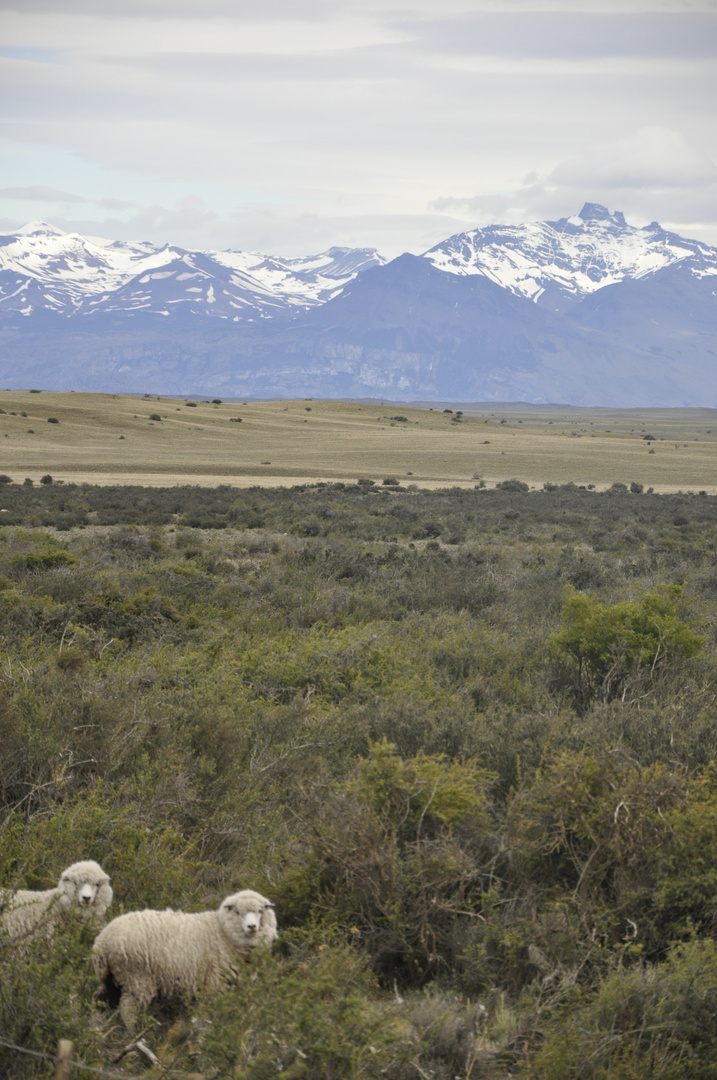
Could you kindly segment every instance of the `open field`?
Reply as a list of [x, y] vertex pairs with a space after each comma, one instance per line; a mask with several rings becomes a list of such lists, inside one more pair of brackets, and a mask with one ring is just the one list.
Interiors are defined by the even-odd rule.
[[701, 490], [717, 494], [717, 409], [641, 409], [617, 410], [517, 405], [462, 406], [454, 409], [311, 400], [238, 403], [104, 394], [2, 391], [0, 397], [0, 470], [21, 484], [26, 477], [36, 482], [47, 472], [60, 481], [99, 484], [128, 483], [161, 486], [178, 484], [272, 486], [322, 480], [381, 479], [389, 477], [426, 487], [472, 486], [481, 479], [488, 486], [513, 477], [534, 486], [569, 482], [601, 489], [615, 482], [637, 482], [656, 491]]

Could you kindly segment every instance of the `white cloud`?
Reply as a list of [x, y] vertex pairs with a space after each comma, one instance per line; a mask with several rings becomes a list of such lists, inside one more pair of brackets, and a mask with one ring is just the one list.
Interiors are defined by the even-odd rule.
[[179, 15], [169, 18], [146, 12], [141, 15], [117, 15], [109, 23], [106, 15], [90, 13], [69, 14], [65, 11], [48, 12], [39, 20], [35, 14], [22, 10], [4, 14], [2, 38], [5, 44], [15, 47], [27, 46], [97, 55], [101, 57], [155, 55], [180, 52], [190, 54], [245, 54], [292, 55], [305, 53], [318, 54], [340, 50], [373, 47], [406, 40], [406, 33], [379, 21], [336, 5], [321, 18], [299, 18], [287, 16], [282, 19], [242, 18], [224, 15], [196, 18]]
[[[139, 240], [149, 240], [159, 244], [170, 242], [186, 248], [221, 250], [229, 248], [291, 257], [321, 252], [333, 246], [378, 248], [386, 257], [394, 257], [405, 251], [421, 253], [448, 236], [467, 227], [464, 220], [441, 214], [340, 215], [300, 213], [279, 205], [263, 205], [232, 214], [222, 215], [209, 208], [198, 198], [187, 197], [172, 207], [155, 205], [120, 214], [92, 214], [71, 213], [59, 207], [43, 217], [55, 226], [69, 232]], [[15, 217], [0, 215], [0, 229], [10, 231], [24, 222]]]
[[717, 182], [717, 168], [707, 154], [694, 146], [681, 133], [659, 126], [648, 126], [640, 129], [630, 136], [588, 147], [573, 157], [559, 164], [548, 177], [548, 183], [556, 186], [587, 187], [648, 188], [701, 186]]
[[45, 186], [36, 186], [26, 187], [12, 187], [0, 188], [0, 199], [62, 204], [87, 203], [91, 201], [85, 197], [71, 193], [65, 192]]
[[7, 104], [0, 133], [9, 148], [0, 167], [0, 212], [10, 218], [23, 207], [64, 227], [76, 201], [95, 231], [211, 247], [232, 245], [289, 254], [337, 243], [377, 246], [388, 253], [425, 249], [447, 232], [491, 221], [574, 214], [585, 201], [602, 201], [648, 222], [666, 212], [671, 222], [685, 221], [708, 234], [717, 229], [717, 202], [709, 208], [717, 152], [715, 0], [549, 0], [505, 0], [381, 0], [205, 0], [201, 7], [188, 0], [127, 0], [120, 6], [103, 0], [14, 0], [1, 25], [7, 55], [0, 63]]

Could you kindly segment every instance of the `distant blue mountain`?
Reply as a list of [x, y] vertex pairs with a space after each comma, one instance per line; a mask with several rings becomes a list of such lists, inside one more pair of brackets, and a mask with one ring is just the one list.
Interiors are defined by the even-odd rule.
[[587, 204], [576, 217], [521, 226], [495, 226], [454, 236], [420, 256], [404, 255], [388, 263], [370, 249], [334, 249], [317, 256], [291, 260], [240, 252], [189, 252], [181, 248], [89, 240], [37, 223], [0, 240], [0, 385], [228, 397], [383, 397], [398, 400], [516, 401], [616, 406], [717, 406], [717, 249], [663, 231], [657, 223], [638, 230], [597, 204]]

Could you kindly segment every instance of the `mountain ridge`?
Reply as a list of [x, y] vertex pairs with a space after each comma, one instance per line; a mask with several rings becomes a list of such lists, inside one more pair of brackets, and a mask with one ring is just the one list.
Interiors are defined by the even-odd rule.
[[655, 222], [639, 229], [599, 204], [586, 203], [578, 215], [553, 222], [489, 226], [453, 236], [420, 255], [404, 254], [389, 262], [373, 249], [332, 248], [318, 255], [290, 259], [237, 251], [192, 251], [178, 246], [84, 238], [37, 222], [0, 239], [0, 381], [4, 385], [45, 385], [49, 388], [251, 397], [391, 397], [397, 400], [516, 401], [586, 405], [717, 405], [717, 248], [671, 234]]
[[107, 241], [65, 232], [38, 220], [0, 238], [0, 315], [14, 313], [29, 317], [38, 308], [69, 316], [93, 316], [101, 312], [151, 310], [158, 314], [166, 312], [166, 304], [187, 304], [195, 314], [211, 314], [242, 322], [244, 318], [269, 317], [326, 302], [362, 269], [387, 261], [373, 249], [332, 247], [326, 252], [304, 258], [284, 258], [251, 252], [190, 250], [174, 244], [154, 245], [149, 242]]

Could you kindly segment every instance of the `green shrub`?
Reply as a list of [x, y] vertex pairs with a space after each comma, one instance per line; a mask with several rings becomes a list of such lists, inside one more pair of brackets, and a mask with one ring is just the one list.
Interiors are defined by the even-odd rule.
[[40, 532], [19, 533], [17, 537], [20, 550], [10, 558], [10, 566], [16, 570], [46, 570], [58, 567], [73, 567], [78, 565], [79, 561], [78, 557], [70, 552], [64, 547], [60, 546], [55, 538], [48, 534]]
[[299, 1080], [352, 1080], [390, 1075], [397, 1065], [409, 1058], [407, 1040], [403, 1040], [397, 1023], [378, 1004], [369, 970], [357, 951], [307, 935], [288, 935], [282, 949], [283, 955], [258, 957], [238, 970], [232, 989], [205, 1001], [198, 1013], [197, 1033], [188, 1045], [194, 1060], [205, 1072], [239, 1080]]
[[[24, 946], [21, 951], [0, 939], [0, 1031], [4, 1041], [51, 1057], [55, 1055], [59, 1039], [71, 1039], [75, 1055], [83, 1061], [97, 1062], [98, 1035], [92, 1031], [92, 996], [96, 983], [90, 959], [92, 943], [96, 930], [77, 920], [62, 920], [51, 941], [40, 940]], [[48, 1076], [51, 1063], [0, 1045], [0, 1079], [5, 1080], [29, 1080]]]
[[717, 1074], [717, 1041], [714, 1036], [714, 1017], [717, 1012], [717, 954], [714, 941], [709, 939], [672, 947], [665, 963], [619, 969], [604, 980], [593, 1000], [578, 1000], [574, 1011], [567, 1010], [549, 1033], [542, 1048], [530, 1061], [522, 1074], [535, 1080], [564, 1080], [569, 1076], [586, 1080], [710, 1080]]
[[536, 889], [553, 898], [563, 897], [566, 911], [575, 913], [583, 925], [589, 925], [614, 944], [637, 933], [643, 947], [660, 950], [660, 917], [652, 902], [658, 883], [658, 863], [670, 833], [668, 812], [680, 805], [690, 790], [685, 771], [660, 765], [643, 767], [618, 750], [595, 751], [563, 752], [510, 800], [507, 833], [518, 877], [527, 889]]
[[695, 780], [685, 801], [670, 808], [665, 815], [668, 830], [664, 843], [657, 854], [655, 869], [656, 888], [655, 902], [665, 940], [678, 939], [697, 933], [711, 937], [717, 936], [717, 795], [714, 767], [710, 768]]
[[612, 605], [604, 605], [594, 597], [566, 586], [563, 601], [563, 629], [549, 640], [549, 648], [557, 663], [557, 682], [570, 692], [578, 706], [583, 709], [596, 697], [606, 701], [622, 694], [629, 676], [640, 673], [649, 681], [673, 659], [694, 657], [703, 647], [704, 639], [679, 617], [678, 604], [682, 596], [682, 587], [671, 585], [645, 594], [640, 601], [625, 601]]
[[86, 655], [81, 649], [73, 647], [68, 647], [58, 653], [56, 661], [57, 666], [60, 670], [67, 671], [77, 671], [84, 666], [87, 659]]
[[405, 762], [386, 741], [374, 746], [340, 795], [327, 805], [305, 860], [279, 883], [278, 894], [294, 907], [295, 917], [303, 918], [308, 907], [357, 934], [377, 970], [390, 985], [393, 979], [422, 983], [454, 964], [480, 910], [482, 882], [487, 879], [493, 845], [487, 793], [492, 778], [474, 762], [451, 762], [441, 756], [419, 755]]
[[496, 483], [496, 488], [501, 491], [515, 493], [527, 492], [530, 486], [526, 483], [513, 478]]

